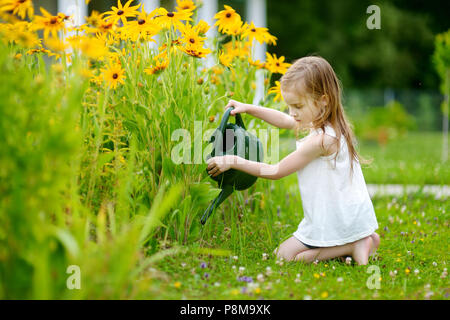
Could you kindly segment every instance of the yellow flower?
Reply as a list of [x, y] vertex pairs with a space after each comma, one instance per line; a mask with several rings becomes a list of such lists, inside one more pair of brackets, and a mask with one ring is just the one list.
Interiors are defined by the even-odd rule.
[[264, 68], [265, 64], [266, 63], [262, 63], [258, 60], [255, 61], [253, 60], [249, 57], [248, 60], [249, 64], [253, 66], [254, 66], [259, 69]]
[[261, 289], [258, 287], [257, 286], [254, 290], [255, 294], [260, 294], [261, 293]]
[[328, 292], [326, 291], [324, 292], [322, 292], [321, 297], [322, 298], [324, 299], [328, 297]]
[[4, 38], [8, 42], [13, 42], [20, 46], [24, 48], [28, 48], [39, 47], [41, 46], [41, 41], [35, 32], [32, 32], [32, 24], [27, 22], [20, 22], [13, 24], [0, 24], [0, 33]]
[[177, 4], [178, 6], [176, 8], [177, 11], [181, 11], [186, 10], [191, 11], [195, 10], [196, 7], [193, 1], [191, 0], [177, 0]]
[[318, 279], [319, 277], [320, 279], [320, 275], [316, 273], [314, 273], [314, 278]]
[[35, 20], [35, 26], [37, 30], [44, 29], [44, 36], [45, 40], [48, 36], [50, 32], [52, 36], [56, 37], [59, 35], [57, 34], [59, 30], [64, 30], [65, 28], [64, 23], [64, 19], [61, 15], [53, 16], [47, 11], [43, 8], [41, 6], [40, 10], [43, 16], [36, 16], [34, 22]]
[[103, 21], [103, 16], [106, 14], [104, 13], [99, 14], [96, 10], [93, 10], [90, 16], [86, 18], [86, 23], [93, 26], [94, 27], [98, 27]]
[[242, 39], [246, 37], [248, 37], [249, 41], [252, 42], [254, 38], [255, 39], [261, 44], [265, 42], [271, 44], [276, 45], [276, 42], [277, 38], [269, 33], [267, 28], [259, 27], [255, 27], [254, 23], [252, 22], [251, 21], [251, 25], [245, 24], [243, 28], [243, 31], [241, 37]]
[[144, 69], [144, 71], [145, 73], [150, 75], [155, 74], [157, 74], [166, 69], [169, 63], [169, 61], [167, 60], [156, 60], [156, 62], [154, 66], [149, 68]]
[[410, 273], [410, 269], [408, 268], [407, 269], [406, 267], [405, 272], [407, 275]]
[[21, 17], [23, 20], [28, 14], [28, 18], [32, 19], [34, 15], [34, 9], [33, 5], [32, 0], [3, 0], [0, 4], [1, 5], [0, 10], [2, 12], [12, 12], [13, 15], [17, 15]]
[[143, 7], [141, 11], [138, 16], [136, 21], [131, 21], [128, 25], [128, 31], [130, 38], [135, 42], [139, 36], [144, 40], [149, 41], [155, 41], [150, 38], [157, 34], [160, 30], [160, 26], [152, 19], [153, 15], [152, 13], [148, 14], [145, 11]]
[[81, 36], [76, 36], [67, 39], [72, 45], [75, 49], [79, 49], [85, 55], [91, 59], [98, 60], [96, 59], [101, 59], [108, 54], [108, 50], [105, 45], [104, 41], [98, 38], [85, 37]]
[[276, 54], [271, 55], [270, 53], [266, 52], [267, 61], [265, 64], [265, 66], [270, 72], [284, 74], [287, 70], [291, 64], [284, 62], [285, 58], [286, 57], [282, 56], [279, 58], [276, 57]]
[[193, 20], [189, 17], [194, 13], [191, 11], [187, 10], [183, 10], [179, 12], [175, 11], [176, 12], [170, 12], [168, 11], [164, 8], [159, 8], [155, 10], [156, 15], [154, 16], [155, 20], [155, 22], [159, 24], [164, 28], [169, 28], [174, 25], [177, 29], [182, 23], [181, 21], [191, 21]]
[[225, 10], [223, 10], [214, 15], [214, 18], [219, 21], [216, 21], [215, 26], [218, 26], [218, 30], [223, 33], [226, 33], [229, 29], [233, 29], [237, 27], [235, 26], [237, 25], [241, 26], [242, 22], [240, 15], [231, 7], [227, 5], [224, 5]]
[[69, 46], [70, 45], [66, 43], [58, 38], [50, 37], [45, 40], [45, 44], [46, 44], [48, 48], [55, 52], [59, 52], [61, 53], [65, 51]]
[[195, 27], [194, 25], [194, 31], [195, 29], [198, 33], [199, 34], [204, 34], [208, 31], [210, 27], [206, 21], [202, 20], [201, 19]]
[[277, 101], [282, 101], [284, 100], [281, 94], [281, 88], [280, 83], [279, 81], [275, 81], [275, 86], [270, 88], [268, 91], [268, 94], [276, 93], [275, 94], [274, 100]]
[[182, 43], [193, 46], [203, 46], [203, 43], [205, 39], [204, 37], [199, 36], [198, 31], [189, 24], [188, 23], [185, 25], [181, 24], [179, 29], [181, 32], [183, 36], [181, 40]]
[[181, 287], [181, 282], [178, 281], [174, 283], [174, 287], [178, 289], [179, 288]]
[[120, 64], [109, 64], [106, 69], [101, 69], [101, 70], [103, 74], [103, 80], [104, 80], [109, 84], [110, 88], [115, 89], [116, 89], [118, 83], [124, 84], [124, 80], [126, 77], [124, 76], [124, 72], [125, 72], [122, 68]]
[[224, 71], [223, 67], [220, 66], [220, 65], [216, 65], [212, 67], [211, 70], [215, 73], [213, 74], [219, 75], [223, 73]]
[[179, 49], [185, 53], [193, 57], [199, 58], [203, 58], [205, 57], [212, 52], [211, 50], [207, 48], [203, 48], [198, 46], [192, 45], [188, 45], [184, 46], [178, 46]]
[[239, 294], [239, 290], [237, 289], [233, 289], [232, 291], [231, 289], [231, 294], [234, 295], [238, 295]]
[[134, 6], [130, 6], [130, 3], [134, 1], [133, 0], [129, 0], [123, 7], [120, 1], [121, 0], [118, 0], [117, 7], [112, 6], [111, 11], [108, 11], [103, 14], [108, 15], [105, 19], [106, 20], [111, 22], [115, 25], [120, 19], [124, 25], [128, 24], [127, 23], [127, 17], [134, 17], [139, 13], [137, 10], [140, 6], [141, 4]]
[[223, 65], [227, 67], [231, 67], [231, 64], [234, 57], [231, 55], [224, 53], [226, 52], [221, 52], [219, 56], [219, 62]]

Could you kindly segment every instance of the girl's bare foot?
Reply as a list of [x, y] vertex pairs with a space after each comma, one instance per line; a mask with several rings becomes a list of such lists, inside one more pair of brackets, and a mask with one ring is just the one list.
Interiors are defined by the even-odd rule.
[[371, 236], [373, 244], [372, 248], [369, 254], [369, 256], [374, 256], [378, 248], [380, 243], [380, 238], [379, 236], [375, 231]]
[[[371, 249], [369, 253], [369, 257], [373, 257], [375, 255], [380, 243], [380, 239], [379, 235], [375, 232], [370, 236], [372, 240], [372, 245]], [[341, 256], [343, 257], [339, 257], [339, 260], [344, 263], [346, 262], [346, 258], [351, 256]]]
[[359, 264], [357, 265], [367, 265], [368, 263], [368, 257], [373, 245], [373, 241], [371, 236], [367, 236], [369, 237], [364, 238], [353, 243], [353, 247], [352, 256], [354, 260]]

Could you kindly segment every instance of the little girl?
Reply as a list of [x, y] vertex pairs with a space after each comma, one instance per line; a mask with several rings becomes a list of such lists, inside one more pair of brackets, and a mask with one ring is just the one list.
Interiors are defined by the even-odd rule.
[[207, 161], [209, 174], [215, 176], [231, 168], [243, 171], [258, 177], [276, 180], [297, 172], [304, 213], [304, 218], [292, 236], [281, 244], [273, 253], [287, 261], [296, 261], [313, 262], [351, 255], [359, 265], [367, 265], [369, 256], [378, 248], [380, 240], [376, 230], [378, 225], [373, 206], [365, 182], [360, 165], [360, 158], [354, 146], [356, 142], [342, 106], [340, 83], [332, 67], [324, 58], [313, 56], [297, 59], [281, 78], [281, 93], [289, 108], [290, 116], [277, 110], [246, 104], [231, 100], [226, 107], [234, 107], [230, 114], [247, 113], [259, 118], [277, 127], [299, 130], [309, 130], [309, 135], [302, 139], [296, 141], [296, 150], [276, 164], [269, 164], [246, 160], [232, 155], [211, 158]]

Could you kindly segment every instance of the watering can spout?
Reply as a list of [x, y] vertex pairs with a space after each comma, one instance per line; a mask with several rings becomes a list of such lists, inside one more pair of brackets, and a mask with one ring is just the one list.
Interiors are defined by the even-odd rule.
[[213, 213], [218, 206], [233, 192], [233, 186], [231, 185], [226, 185], [221, 191], [220, 193], [213, 201], [206, 210], [203, 215], [201, 219], [201, 224], [204, 225], [209, 216]]

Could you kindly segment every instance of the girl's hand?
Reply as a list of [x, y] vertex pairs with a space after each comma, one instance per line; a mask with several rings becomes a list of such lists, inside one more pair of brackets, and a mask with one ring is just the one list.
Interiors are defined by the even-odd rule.
[[234, 107], [234, 108], [230, 113], [230, 115], [234, 116], [235, 114], [240, 113], [246, 113], [249, 111], [250, 107], [250, 105], [233, 100], [230, 100], [225, 108], [226, 111], [229, 107]]
[[213, 157], [207, 160], [208, 167], [207, 165], [208, 174], [212, 176], [213, 177], [215, 177], [224, 172], [230, 169], [232, 164], [235, 162], [235, 156], [233, 155], [226, 155], [224, 156], [219, 156]]

